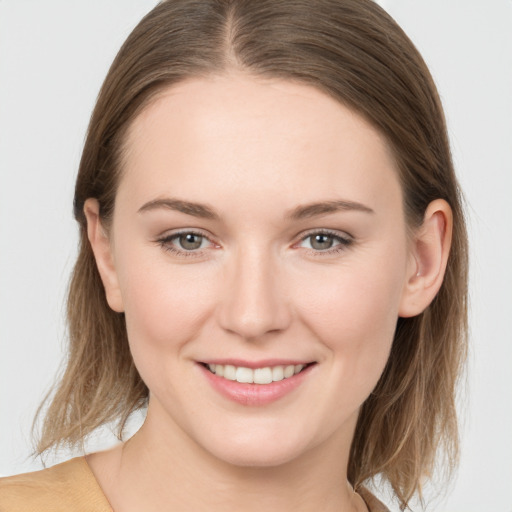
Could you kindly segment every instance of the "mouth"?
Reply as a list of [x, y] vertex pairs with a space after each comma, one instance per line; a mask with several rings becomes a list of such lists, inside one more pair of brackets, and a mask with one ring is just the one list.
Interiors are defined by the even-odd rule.
[[299, 361], [280, 361], [272, 360], [256, 362], [229, 360], [214, 362], [202, 362], [197, 365], [209, 384], [222, 396], [233, 402], [245, 406], [265, 406], [282, 399], [287, 396], [297, 396], [293, 391], [302, 386], [303, 382], [307, 381], [314, 372], [317, 362], [306, 363]]
[[285, 380], [290, 379], [295, 376], [304, 371], [316, 363], [297, 364], [277, 365], [252, 368], [241, 366], [237, 366], [229, 364], [215, 364], [201, 363], [208, 371], [220, 378], [230, 381], [235, 381], [242, 384], [249, 384], [266, 385]]

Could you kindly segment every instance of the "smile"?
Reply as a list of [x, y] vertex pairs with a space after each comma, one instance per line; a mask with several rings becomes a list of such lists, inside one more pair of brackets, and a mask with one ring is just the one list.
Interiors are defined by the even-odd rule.
[[317, 362], [303, 363], [297, 361], [278, 364], [283, 361], [263, 361], [256, 363], [231, 361], [224, 361], [220, 364], [212, 362], [204, 362], [196, 365], [212, 388], [225, 398], [244, 406], [266, 406], [289, 395], [303, 383], [314, 372]]
[[241, 366], [214, 364], [208, 364], [207, 366], [210, 371], [217, 376], [232, 381], [236, 381], [240, 383], [258, 384], [262, 385], [280, 381], [290, 378], [299, 373], [307, 366], [302, 364], [290, 365], [281, 365], [258, 368], [253, 369]]

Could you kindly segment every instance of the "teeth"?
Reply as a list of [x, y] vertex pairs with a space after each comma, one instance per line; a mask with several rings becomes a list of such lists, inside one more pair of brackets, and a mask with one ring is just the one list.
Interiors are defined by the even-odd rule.
[[268, 367], [254, 369], [243, 367], [236, 367], [232, 365], [208, 364], [210, 371], [220, 377], [242, 383], [268, 384], [272, 382], [276, 382], [293, 376], [301, 371], [306, 366], [301, 364], [295, 365]]
[[254, 374], [253, 370], [248, 368], [242, 367], [237, 367], [236, 372], [236, 381], [242, 383], [253, 383], [254, 381]]
[[[224, 368], [223, 377], [229, 380], [236, 380], [236, 369], [234, 366], [230, 365], [225, 365]], [[216, 373], [217, 371], [217, 367], [218, 367], [223, 365], [216, 365]]]
[[266, 367], [264, 368], [256, 369], [253, 371], [254, 375], [254, 383], [259, 384], [267, 384], [273, 382], [272, 372], [272, 368]]
[[284, 371], [283, 366], [277, 366], [272, 369], [272, 380], [275, 381], [279, 381], [284, 379]]
[[284, 368], [284, 378], [288, 378], [294, 375], [295, 368], [294, 365], [290, 365], [285, 367]]

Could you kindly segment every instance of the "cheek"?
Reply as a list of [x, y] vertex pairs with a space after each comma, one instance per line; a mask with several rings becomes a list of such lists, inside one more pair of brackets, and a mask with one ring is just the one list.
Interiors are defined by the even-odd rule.
[[404, 276], [404, 259], [400, 256], [395, 265], [363, 264], [343, 266], [323, 278], [318, 276], [308, 282], [323, 283], [322, 286], [309, 286], [301, 292], [300, 313], [305, 323], [327, 349], [336, 370], [344, 380], [344, 384], [354, 388], [354, 393], [365, 395], [369, 394], [379, 379], [387, 361], [395, 332]]
[[129, 258], [119, 263], [119, 272], [129, 341], [135, 360], [152, 358], [156, 364], [163, 354], [179, 351], [183, 345], [196, 337], [206, 317], [211, 299], [206, 295], [209, 288], [204, 286], [204, 276], [199, 274], [194, 265], [173, 266], [163, 257], [154, 258], [154, 247], [148, 251], [143, 250], [138, 253], [132, 250], [129, 254]]

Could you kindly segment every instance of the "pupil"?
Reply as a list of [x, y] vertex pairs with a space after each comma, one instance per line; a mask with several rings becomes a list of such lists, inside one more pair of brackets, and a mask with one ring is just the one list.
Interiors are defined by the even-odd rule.
[[312, 247], [315, 249], [322, 250], [329, 249], [332, 245], [333, 241], [331, 235], [320, 234], [319, 235], [315, 235], [313, 238]]
[[181, 245], [184, 249], [191, 250], [199, 248], [201, 245], [202, 240], [202, 236], [196, 235], [192, 233], [188, 233], [190, 234], [181, 235], [179, 240]]

